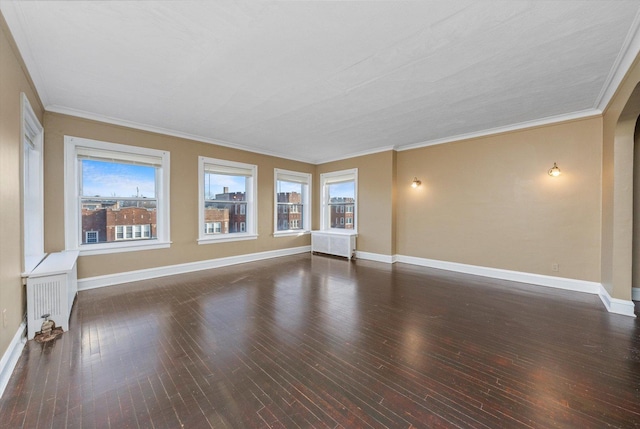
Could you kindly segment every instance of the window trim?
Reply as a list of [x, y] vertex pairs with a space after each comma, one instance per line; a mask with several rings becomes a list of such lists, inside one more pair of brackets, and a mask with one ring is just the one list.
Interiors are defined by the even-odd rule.
[[[85, 242], [88, 243], [99, 243], [99, 231], [94, 230], [90, 230], [85, 232]], [[89, 236], [91, 234], [95, 234], [95, 241], [90, 241]]]
[[[257, 239], [258, 235], [257, 231], [258, 225], [257, 211], [258, 201], [258, 169], [257, 165], [219, 159], [202, 156], [198, 156], [198, 238], [197, 240], [198, 244], [207, 244], [236, 241]], [[251, 171], [251, 179], [246, 193], [251, 195], [250, 199], [247, 194], [246, 207], [246, 231], [242, 232], [222, 234], [204, 234], [205, 225], [204, 212], [205, 203], [204, 192], [205, 182], [204, 184], [205, 164], [217, 166], [223, 170], [226, 168], [247, 170]]]
[[[349, 169], [325, 173], [320, 174], [321, 199], [320, 222], [320, 230], [325, 231], [329, 231], [345, 233], [345, 232], [357, 234], [357, 229], [359, 224], [358, 219], [358, 168]], [[331, 228], [330, 224], [331, 214], [331, 206], [328, 201], [328, 185], [334, 183], [346, 182], [349, 181], [354, 181], [354, 187], [353, 222], [354, 228], [348, 230], [344, 228]]]
[[46, 254], [44, 250], [44, 169], [43, 151], [44, 129], [37, 117], [25, 93], [21, 93], [21, 151], [22, 161], [21, 165], [22, 231], [22, 267], [26, 274], [35, 268], [44, 258]]
[[[81, 255], [93, 255], [165, 248], [170, 247], [170, 153], [166, 151], [76, 137], [64, 135], [64, 178], [65, 246], [66, 250], [79, 250]], [[156, 214], [157, 238], [153, 240], [120, 240], [104, 243], [81, 244], [82, 228], [79, 191], [81, 178], [79, 176], [78, 148], [84, 148], [112, 152], [116, 160], [118, 154], [122, 154], [121, 159], [126, 160], [129, 155], [133, 157], [139, 156], [159, 158], [161, 166], [156, 169], [156, 195], [157, 201]]]
[[[274, 207], [273, 236], [276, 237], [298, 235], [310, 234], [312, 222], [312, 174], [275, 168], [274, 171]], [[303, 206], [302, 215], [303, 224], [302, 229], [296, 229], [278, 230], [278, 196], [277, 187], [278, 181], [287, 181], [297, 183], [301, 183], [307, 187], [306, 193], [303, 193], [303, 197], [302, 206]]]

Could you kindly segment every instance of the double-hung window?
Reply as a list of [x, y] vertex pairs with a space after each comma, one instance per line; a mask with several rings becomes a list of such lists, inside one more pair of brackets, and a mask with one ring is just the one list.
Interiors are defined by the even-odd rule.
[[357, 169], [350, 169], [341, 171], [326, 173], [320, 175], [322, 197], [321, 218], [321, 230], [327, 230], [335, 229], [342, 230], [349, 230], [356, 231], [357, 223]]
[[247, 164], [199, 156], [199, 244], [216, 242], [249, 239], [257, 239], [257, 215], [256, 211], [257, 203], [257, 165]]
[[274, 222], [274, 236], [305, 233], [310, 231], [311, 225], [311, 209], [310, 202], [311, 174], [284, 170], [280, 169], [275, 169]]
[[94, 254], [168, 247], [170, 243], [169, 232], [169, 152], [158, 150], [65, 136], [65, 240], [67, 249], [78, 249], [84, 254]]

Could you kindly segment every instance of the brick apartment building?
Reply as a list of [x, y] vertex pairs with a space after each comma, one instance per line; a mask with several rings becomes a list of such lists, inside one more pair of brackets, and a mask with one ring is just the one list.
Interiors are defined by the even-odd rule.
[[204, 211], [205, 230], [205, 234], [225, 234], [229, 233], [229, 210], [226, 208], [206, 207]]
[[212, 209], [227, 210], [227, 233], [246, 232], [246, 197], [244, 192], [229, 192], [227, 187], [223, 188], [223, 193], [215, 195], [215, 201], [207, 203], [205, 206], [205, 213], [207, 209]]
[[332, 198], [330, 203], [331, 211], [330, 209], [331, 217], [331, 228], [354, 229], [354, 214], [355, 198]]
[[143, 207], [152, 204], [136, 203], [142, 207], [133, 206], [127, 207], [121, 207], [119, 201], [109, 202], [84, 202], [82, 209], [82, 244], [129, 240], [151, 239], [157, 237], [156, 207]]
[[277, 208], [277, 231], [304, 229], [302, 214], [303, 210], [302, 203], [302, 195], [297, 192], [281, 192], [277, 194], [278, 207]]

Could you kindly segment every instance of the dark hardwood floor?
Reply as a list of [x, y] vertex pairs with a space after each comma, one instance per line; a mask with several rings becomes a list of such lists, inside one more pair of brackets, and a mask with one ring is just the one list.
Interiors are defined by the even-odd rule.
[[324, 256], [297, 255], [237, 266], [121, 285], [79, 293], [69, 331], [53, 343], [28, 342], [0, 404], [0, 428], [276, 428], [440, 428], [573, 428], [640, 427], [640, 324], [638, 319], [607, 313], [596, 296], [490, 279], [401, 264], [390, 265], [364, 261], [351, 262]]

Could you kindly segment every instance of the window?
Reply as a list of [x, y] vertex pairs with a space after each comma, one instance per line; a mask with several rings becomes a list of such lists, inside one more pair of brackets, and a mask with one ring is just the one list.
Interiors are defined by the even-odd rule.
[[311, 174], [275, 169], [274, 179], [275, 179], [274, 187], [275, 191], [274, 200], [274, 236], [285, 235], [298, 234], [311, 231], [311, 206], [310, 202]]
[[320, 178], [322, 194], [321, 221], [321, 229], [326, 230], [332, 229], [347, 230], [356, 230], [357, 224], [356, 218], [357, 212], [357, 169], [352, 169], [321, 174]]
[[166, 247], [170, 246], [169, 237], [169, 152], [163, 151], [65, 136], [65, 232], [67, 249], [79, 249], [83, 255]]
[[98, 241], [98, 236], [99, 232], [97, 231], [87, 231], [86, 233], [86, 237], [85, 242], [88, 243], [97, 243]]
[[220, 234], [222, 231], [222, 222], [206, 222], [205, 225], [205, 234]]
[[151, 224], [147, 224], [143, 225], [115, 225], [115, 240], [126, 240], [147, 239], [151, 238]]
[[43, 128], [39, 122], [25, 94], [21, 93], [22, 119], [22, 139], [23, 155], [22, 164], [23, 172], [21, 184], [23, 207], [23, 264], [25, 272], [31, 272], [45, 256], [44, 247], [44, 211], [43, 174]]
[[[202, 244], [216, 242], [249, 239], [257, 239], [257, 214], [256, 210], [257, 166], [253, 165], [204, 157], [200, 156], [199, 161], [199, 216], [200, 232], [198, 242]], [[213, 224], [213, 232], [209, 232], [208, 224]]]

